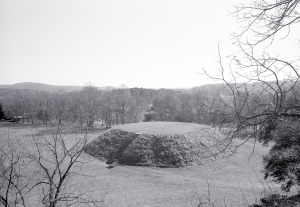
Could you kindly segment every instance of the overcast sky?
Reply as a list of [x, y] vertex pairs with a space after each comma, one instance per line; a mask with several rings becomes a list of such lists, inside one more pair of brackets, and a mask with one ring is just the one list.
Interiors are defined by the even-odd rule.
[[209, 82], [198, 74], [203, 67], [210, 71], [217, 69], [217, 45], [220, 40], [223, 51], [230, 52], [232, 43], [230, 34], [236, 28], [235, 19], [228, 15], [236, 1], [232, 0], [221, 1], [177, 0], [115, 0], [111, 1], [105, 0], [24, 0], [20, 1], [10, 0], [0, 0], [0, 84], [11, 84], [21, 82], [37, 82], [56, 85], [83, 85], [90, 82], [97, 86], [119, 86], [123, 83], [129, 87], [164, 88], [181, 88], [202, 85]]

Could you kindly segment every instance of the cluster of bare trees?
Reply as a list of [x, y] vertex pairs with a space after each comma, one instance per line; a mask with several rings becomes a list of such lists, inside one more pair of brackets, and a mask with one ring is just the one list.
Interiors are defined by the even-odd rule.
[[[221, 97], [219, 93], [222, 88], [222, 85], [213, 85], [205, 87], [197, 87], [190, 90], [184, 91], [166, 91], [155, 97], [153, 101], [152, 108], [152, 113], [148, 114], [149, 118], [150, 119], [158, 121], [173, 121], [193, 123], [204, 124], [215, 126], [222, 122], [227, 123], [228, 121], [223, 115], [220, 110], [226, 106], [222, 101]], [[147, 119], [147, 113], [146, 116]]]
[[88, 135], [84, 133], [68, 135], [64, 135], [64, 129], [58, 125], [56, 128], [51, 128], [51, 132], [44, 135], [37, 135], [33, 134], [31, 140], [23, 140], [10, 137], [5, 138], [1, 137], [0, 156], [0, 206], [8, 207], [27, 206], [43, 206], [47, 207], [66, 206], [100, 206], [103, 202], [102, 198], [92, 196], [87, 189], [82, 191], [81, 182], [78, 182], [78, 177], [86, 177], [83, 167], [86, 161], [80, 157], [88, 140]]
[[204, 69], [204, 73], [212, 79], [216, 80], [224, 84], [220, 97], [221, 102], [225, 105], [224, 110], [219, 112], [224, 114], [226, 119], [231, 119], [235, 124], [237, 132], [252, 125], [257, 130], [262, 129], [272, 120], [284, 117], [299, 116], [298, 112], [299, 106], [299, 76], [299, 57], [291, 57], [291, 60], [281, 59], [273, 50], [272, 46], [276, 44], [284, 44], [284, 40], [289, 34], [295, 24], [299, 23], [300, 18], [299, 13], [299, 1], [295, 0], [279, 1], [270, 1], [254, 0], [249, 5], [241, 4], [235, 7], [235, 11], [231, 14], [235, 15], [241, 24], [242, 29], [240, 33], [234, 34], [235, 42], [238, 52], [228, 58], [223, 58], [220, 46], [218, 46], [220, 71], [218, 76], [212, 76]]
[[24, 156], [17, 150], [10, 140], [2, 140], [0, 151], [0, 206], [6, 206], [4, 207], [12, 206], [16, 206], [19, 204], [25, 205], [25, 196], [28, 190], [28, 183], [23, 181], [25, 174], [19, 173], [27, 166], [22, 164], [25, 159]]
[[[255, 139], [267, 144], [272, 141], [271, 151], [263, 158], [265, 178], [271, 177], [275, 182], [282, 184], [282, 189], [288, 191], [294, 186], [300, 186], [299, 154], [300, 150], [299, 140], [300, 122], [300, 90], [299, 80], [300, 76], [299, 39], [300, 7], [300, 0], [253, 0], [237, 5], [231, 15], [236, 16], [240, 31], [233, 34], [234, 44], [237, 49], [234, 54], [222, 54], [222, 44], [218, 44], [219, 62], [219, 75], [211, 75], [208, 70], [203, 69], [204, 74], [208, 77], [223, 84], [219, 97], [222, 107], [215, 108], [217, 113], [222, 115], [223, 121], [219, 122], [220, 127], [224, 122], [230, 122], [234, 131], [230, 134], [229, 139], [233, 140], [242, 130], [253, 129]], [[272, 206], [296, 206], [299, 202], [296, 198], [270, 194], [268, 198], [263, 198], [261, 205], [252, 205], [261, 207]], [[293, 53], [289, 51], [278, 51], [281, 45], [288, 43], [287, 39], [295, 42], [291, 47], [297, 45]], [[291, 34], [298, 34], [298, 39], [289, 39]]]
[[217, 85], [190, 89], [192, 90], [181, 90], [161, 89], [157, 90], [138, 88], [122, 88], [109, 91], [102, 91], [92, 86], [86, 86], [81, 91], [69, 92], [60, 92], [52, 93], [39, 91], [21, 90], [13, 90], [2, 96], [2, 102], [7, 116], [21, 116], [24, 123], [49, 125], [57, 123], [61, 125], [65, 122], [71, 123], [75, 123], [92, 128], [95, 122], [100, 123], [108, 128], [115, 124], [133, 123], [143, 121], [175, 121], [216, 125], [223, 120], [223, 115], [217, 110], [224, 107], [224, 103], [222, 103], [218, 92], [222, 85]]
[[[7, 117], [18, 117], [22, 118], [22, 122], [29, 124], [42, 124], [46, 125], [53, 124], [63, 124], [64, 122], [73, 123], [78, 123], [82, 126], [87, 126], [91, 129], [95, 122], [99, 122], [109, 128], [113, 124], [121, 124], [141, 121], [144, 113], [151, 103], [152, 90], [142, 89], [129, 89], [125, 88], [121, 89], [117, 89], [110, 91], [105, 91], [99, 90], [95, 87], [90, 85], [91, 86], [85, 86], [81, 91], [69, 92], [56, 92], [52, 93], [43, 91], [19, 90], [5, 89], [0, 89], [3, 91], [7, 90], [10, 91], [1, 96], [4, 111]], [[145, 93], [140, 96], [140, 92]]]
[[[235, 138], [239, 132], [250, 127], [254, 129], [254, 134], [256, 138], [266, 144], [270, 142], [274, 144], [270, 152], [264, 159], [264, 169], [266, 177], [272, 177], [274, 181], [282, 184], [282, 189], [288, 191], [294, 186], [299, 186], [300, 181], [299, 158], [299, 137], [300, 99], [299, 89], [300, 67], [299, 50], [295, 49], [295, 52], [288, 57], [286, 55], [274, 50], [276, 45], [284, 44], [291, 34], [299, 29], [300, 17], [300, 0], [283, 0], [277, 1], [267, 0], [255, 0], [245, 4], [241, 4], [237, 6], [232, 14], [236, 16], [242, 28], [241, 32], [233, 35], [238, 51], [233, 55], [223, 58], [220, 44], [218, 48], [220, 68], [220, 72], [218, 76], [212, 76], [204, 69], [204, 73], [212, 79], [217, 80], [224, 84], [220, 97], [221, 101], [225, 107], [219, 112], [224, 114], [224, 118], [230, 120], [233, 124], [235, 130], [230, 139]], [[298, 40], [294, 40], [296, 45]]]

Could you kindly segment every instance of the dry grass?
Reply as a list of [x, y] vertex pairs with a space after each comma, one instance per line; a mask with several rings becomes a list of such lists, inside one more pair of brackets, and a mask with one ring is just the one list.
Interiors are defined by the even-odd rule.
[[[104, 199], [104, 207], [138, 207], [142, 206], [155, 207], [194, 207], [198, 205], [200, 198], [205, 202], [208, 195], [208, 184], [211, 191], [210, 200], [216, 207], [224, 206], [224, 200], [227, 206], [234, 207], [248, 206], [261, 198], [266, 188], [278, 189], [278, 186], [263, 179], [262, 168], [262, 156], [268, 152], [268, 149], [257, 143], [253, 155], [252, 152], [254, 142], [250, 141], [240, 147], [235, 154], [227, 158], [221, 158], [215, 161], [201, 165], [176, 168], [138, 167], [134, 166], [116, 166], [110, 169], [105, 163], [86, 154], [82, 155], [81, 159], [86, 162], [82, 169], [90, 177], [84, 177], [80, 176], [75, 180], [81, 184], [81, 188], [82, 192], [92, 192], [90, 193]], [[25, 142], [30, 139], [29, 135], [34, 132], [30, 128], [17, 126], [12, 127], [2, 126], [0, 129], [1, 138], [10, 135], [11, 138], [20, 138]], [[74, 135], [70, 134], [70, 141]], [[236, 140], [239, 144], [242, 141]]]
[[164, 135], [175, 134], [185, 134], [190, 132], [199, 131], [207, 129], [211, 129], [209, 126], [205, 125], [191, 123], [173, 122], [139, 122], [141, 123], [136, 123], [121, 125], [114, 126], [113, 129], [119, 129], [135, 133], [146, 134]]

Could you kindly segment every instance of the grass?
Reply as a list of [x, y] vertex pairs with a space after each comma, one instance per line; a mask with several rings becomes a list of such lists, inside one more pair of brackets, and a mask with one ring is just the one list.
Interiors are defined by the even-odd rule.
[[[82, 169], [88, 177], [77, 176], [76, 181], [81, 184], [81, 188], [82, 192], [90, 192], [100, 198], [104, 198], [104, 207], [138, 207], [142, 206], [155, 207], [196, 207], [199, 203], [199, 197], [205, 202], [208, 195], [208, 187], [209, 185], [211, 202], [218, 206], [224, 206], [224, 200], [227, 206], [235, 207], [247, 206], [259, 200], [266, 188], [279, 189], [279, 187], [271, 182], [263, 179], [262, 168], [262, 156], [268, 152], [268, 148], [256, 143], [253, 154], [253, 141], [250, 141], [239, 147], [235, 154], [227, 158], [223, 158], [201, 165], [189, 166], [177, 168], [164, 168], [148, 167], [126, 166], [119, 165], [111, 168], [103, 162], [85, 153], [80, 158], [86, 162]], [[25, 144], [31, 139], [29, 135], [34, 132], [27, 126], [16, 125], [15, 127], [5, 126], [0, 126], [0, 136], [5, 137], [9, 135], [12, 138], [21, 138]], [[71, 142], [73, 135], [69, 134]], [[243, 141], [236, 140], [237, 144]]]
[[136, 123], [121, 125], [114, 126], [113, 129], [119, 129], [135, 133], [146, 134], [164, 135], [175, 134], [185, 134], [191, 132], [207, 129], [207, 128], [210, 129], [210, 127], [206, 125], [195, 124], [193, 123], [172, 122], [171, 122], [139, 122], [141, 123]]

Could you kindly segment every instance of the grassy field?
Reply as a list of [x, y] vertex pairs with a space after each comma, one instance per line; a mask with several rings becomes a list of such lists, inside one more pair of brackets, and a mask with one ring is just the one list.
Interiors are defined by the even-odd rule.
[[[249, 141], [238, 149], [236, 153], [229, 157], [220, 159], [203, 165], [174, 168], [139, 167], [129, 166], [117, 166], [110, 168], [103, 162], [87, 154], [83, 154], [81, 159], [87, 162], [82, 169], [85, 174], [90, 176], [80, 177], [76, 178], [78, 183], [81, 183], [81, 190], [90, 192], [95, 195], [104, 200], [103, 206], [112, 207], [128, 207], [153, 206], [157, 207], [161, 206], [166, 207], [198, 206], [200, 201], [206, 203], [202, 206], [207, 206], [208, 202], [213, 203], [217, 206], [236, 206], [246, 206], [254, 202], [260, 198], [265, 189], [271, 188], [276, 191], [279, 187], [270, 182], [263, 180], [262, 167], [262, 156], [269, 150], [257, 143], [253, 151], [253, 142]], [[26, 126], [14, 125], [1, 125], [0, 130], [1, 139], [8, 136], [12, 139], [22, 139], [25, 145], [30, 139], [30, 135], [37, 132]], [[167, 131], [166, 126], [156, 133]], [[70, 142], [74, 135], [70, 134]], [[177, 131], [184, 131], [181, 128]], [[235, 142], [242, 142], [238, 140]]]

